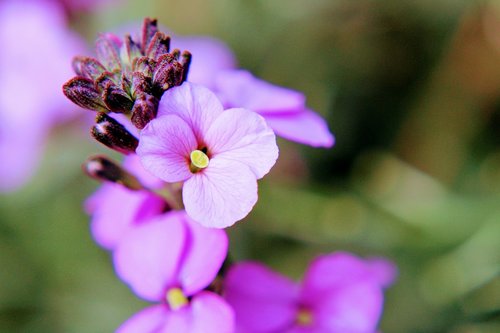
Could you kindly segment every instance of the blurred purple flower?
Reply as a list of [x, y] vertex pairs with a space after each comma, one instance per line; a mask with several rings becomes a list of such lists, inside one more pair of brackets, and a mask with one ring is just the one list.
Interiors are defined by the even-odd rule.
[[241, 263], [231, 267], [226, 277], [224, 287], [226, 299], [235, 311], [237, 328], [240, 333], [363, 333], [376, 333], [383, 306], [383, 288], [389, 286], [395, 278], [396, 270], [393, 264], [383, 259], [363, 260], [347, 253], [340, 252], [319, 257], [310, 265], [301, 286], [257, 263]]
[[[128, 189], [120, 184], [112, 183], [109, 182], [102, 185], [86, 202], [86, 211], [92, 216], [91, 221], [91, 231], [95, 241], [104, 248], [109, 250], [113, 250], [125, 234], [138, 225], [146, 222], [153, 217], [161, 214], [166, 208], [166, 202], [160, 197], [149, 191], [143, 190], [135, 191]], [[161, 187], [163, 182], [150, 174], [143, 168], [137, 155], [128, 155], [124, 162], [125, 169], [130, 172], [139, 179], [141, 183], [151, 189], [156, 189]]]
[[148, 333], [165, 332], [188, 333], [232, 333], [234, 328], [234, 316], [232, 310], [222, 298], [215, 293], [203, 291], [215, 278], [227, 254], [228, 240], [224, 230], [206, 228], [190, 220], [184, 212], [171, 212], [157, 217], [148, 223], [138, 226], [134, 231], [126, 235], [115, 250], [113, 257], [116, 271], [120, 278], [128, 284], [138, 296], [146, 300], [160, 303], [138, 313], [125, 322], [116, 332], [122, 333]]
[[53, 125], [67, 119], [73, 114], [74, 108], [62, 95], [60, 85], [72, 72], [70, 64], [72, 56], [83, 49], [83, 44], [78, 36], [68, 29], [63, 11], [55, 2], [42, 0], [34, 1], [5, 0], [0, 2], [0, 85], [0, 154], [5, 157], [0, 165], [0, 191], [15, 190], [24, 184], [34, 172], [42, 151], [47, 134]]
[[330, 148], [334, 143], [334, 138], [328, 128], [326, 121], [316, 113], [306, 107], [304, 94], [293, 90], [277, 86], [255, 77], [250, 72], [243, 70], [221, 71], [216, 77], [216, 91], [226, 107], [241, 107], [255, 111], [265, 118], [267, 123], [277, 135], [289, 140], [312, 146]]
[[236, 68], [236, 60], [232, 52], [228, 46], [218, 39], [206, 36], [172, 36], [172, 47], [184, 50], [189, 50], [191, 54], [195, 55], [191, 60], [188, 78], [189, 82], [200, 84], [215, 92], [216, 84], [215, 79], [220, 72]]
[[274, 164], [278, 156], [278, 150], [274, 133], [267, 125], [262, 117], [255, 113], [244, 109], [231, 109], [225, 110], [215, 95], [204, 87], [188, 83], [166, 91], [159, 105], [158, 116], [147, 125], [141, 133], [137, 152], [146, 170], [167, 182], [184, 182], [182, 193], [185, 208], [190, 217], [207, 227], [225, 228], [245, 217], [251, 210], [257, 200], [257, 180], [264, 176]]
[[117, 3], [117, 0], [55, 0], [58, 1], [65, 6], [68, 10], [72, 12], [81, 11], [85, 11], [96, 10], [108, 4], [113, 1]]

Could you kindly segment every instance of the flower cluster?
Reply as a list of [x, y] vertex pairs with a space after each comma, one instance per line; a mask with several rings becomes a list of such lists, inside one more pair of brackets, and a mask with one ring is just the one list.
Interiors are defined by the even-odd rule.
[[[334, 141], [324, 119], [306, 107], [304, 94], [265, 82], [221, 60], [233, 61], [226, 48], [206, 40], [197, 46], [192, 40], [184, 41], [194, 55], [192, 62], [189, 52], [170, 51], [170, 37], [158, 31], [156, 20], [146, 19], [139, 40], [127, 35], [123, 41], [111, 34], [102, 35], [97, 42], [98, 59], [78, 56], [73, 63], [77, 75], [62, 87], [67, 97], [78, 105], [97, 111], [96, 122], [91, 131], [93, 138], [125, 156], [122, 166], [104, 156], [91, 157], [83, 166], [87, 174], [106, 183], [86, 202], [86, 209], [92, 217], [91, 230], [97, 243], [111, 252], [116, 273], [139, 297], [155, 304], [133, 316], [118, 328], [119, 333], [202, 333], [331, 332], [374, 333], [382, 311], [382, 290], [394, 279], [394, 266], [385, 260], [363, 260], [345, 253], [322, 256], [315, 260], [306, 274], [302, 287], [256, 263], [231, 264], [226, 260], [229, 241], [224, 229], [243, 219], [250, 213], [258, 198], [257, 181], [268, 173], [278, 158], [276, 135], [318, 147], [330, 147]], [[188, 67], [193, 77], [188, 79]]]
[[140, 39], [136, 40], [128, 34], [123, 40], [112, 34], [102, 34], [96, 43], [97, 59], [89, 57], [75, 57], [73, 61], [73, 67], [77, 75], [63, 86], [64, 94], [77, 105], [91, 110], [130, 114], [132, 123], [139, 129], [144, 128], [149, 121], [156, 117], [158, 103], [164, 92], [170, 88], [180, 85], [186, 80], [191, 56], [189, 52], [180, 53], [179, 49], [170, 50], [170, 38], [158, 30], [156, 20], [147, 19], [144, 24], [143, 31]]

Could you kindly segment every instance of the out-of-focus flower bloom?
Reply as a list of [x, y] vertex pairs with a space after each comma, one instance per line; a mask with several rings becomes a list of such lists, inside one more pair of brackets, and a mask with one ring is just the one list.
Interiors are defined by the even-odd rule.
[[165, 332], [188, 333], [232, 333], [234, 329], [234, 316], [232, 310], [222, 298], [214, 293], [202, 290], [208, 286], [216, 276], [227, 254], [228, 241], [224, 230], [206, 228], [190, 220], [184, 212], [171, 212], [160, 216], [138, 227], [124, 237], [114, 252], [114, 263], [117, 274], [129, 285], [138, 296], [146, 300], [160, 303], [135, 314], [116, 331], [120, 333], [148, 333]]
[[278, 156], [278, 150], [274, 133], [267, 125], [263, 118], [254, 112], [243, 109], [231, 109], [225, 110], [215, 95], [204, 87], [184, 82], [182, 86], [167, 90], [160, 103], [158, 117], [150, 122], [141, 133], [137, 152], [145, 168], [153, 174], [166, 182], [184, 182], [182, 193], [185, 207], [191, 218], [207, 227], [224, 228], [245, 217], [251, 210], [257, 200], [257, 180], [263, 177], [274, 164]]
[[173, 36], [172, 43], [173, 47], [185, 50], [189, 50], [193, 57], [191, 61], [189, 69], [188, 82], [196, 83], [204, 86], [216, 92], [216, 79], [218, 74], [224, 71], [235, 69], [237, 63], [234, 55], [229, 47], [224, 43], [218, 39], [206, 36]]
[[91, 110], [130, 114], [132, 123], [141, 130], [152, 119], [156, 116], [159, 101], [165, 91], [184, 82], [187, 76], [191, 56], [189, 52], [180, 53], [177, 49], [170, 51], [170, 38], [158, 30], [156, 20], [145, 19], [143, 26], [142, 33], [139, 40], [134, 40], [130, 35], [126, 35], [123, 41], [113, 34], [102, 34], [96, 43], [97, 59], [86, 57], [76, 57], [73, 62], [73, 67], [77, 75], [63, 85], [63, 90], [66, 96], [77, 105]]
[[[152, 218], [163, 213], [167, 209], [169, 208], [163, 198], [147, 190], [131, 190], [119, 184], [106, 182], [86, 201], [86, 211], [92, 216], [91, 221], [91, 232], [96, 242], [101, 246], [109, 250], [113, 250], [127, 233], [138, 225], [145, 223]], [[149, 174], [142, 166], [137, 155], [130, 155], [125, 158], [124, 168], [138, 178], [143, 185], [150, 189], [156, 189], [161, 187], [163, 182], [155, 177]]]
[[0, 2], [0, 85], [0, 154], [5, 157], [0, 165], [0, 191], [13, 190], [23, 185], [34, 172], [42, 151], [47, 134], [52, 126], [77, 114], [72, 106], [61, 93], [60, 85], [71, 73], [70, 61], [73, 55], [83, 50], [83, 43], [78, 36], [68, 29], [63, 11], [54, 1], [6, 0]]
[[265, 118], [267, 123], [277, 135], [289, 140], [316, 147], [331, 147], [334, 143], [334, 138], [328, 128], [326, 121], [316, 113], [306, 107], [304, 94], [293, 90], [274, 85], [253, 76], [250, 72], [243, 70], [221, 71], [216, 77], [216, 91], [226, 107], [241, 107], [255, 111]]
[[117, 2], [119, 0], [56, 0], [63, 4], [66, 8], [72, 12], [79, 11], [87, 11], [96, 10], [103, 6], [108, 4], [113, 1]]
[[285, 277], [280, 275], [257, 263], [241, 263], [231, 267], [226, 276], [224, 288], [226, 299], [235, 311], [237, 330], [242, 333], [376, 333], [383, 306], [383, 288], [389, 286], [395, 278], [395, 266], [384, 259], [363, 260], [347, 253], [335, 253], [318, 257], [310, 266], [301, 284], [297, 284]]

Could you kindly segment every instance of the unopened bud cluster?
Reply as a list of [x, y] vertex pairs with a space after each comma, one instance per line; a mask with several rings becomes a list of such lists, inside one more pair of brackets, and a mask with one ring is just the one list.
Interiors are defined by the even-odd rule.
[[113, 34], [103, 34], [96, 42], [97, 59], [83, 56], [75, 57], [73, 61], [73, 67], [77, 75], [62, 86], [64, 93], [71, 101], [84, 108], [104, 112], [123, 113], [131, 117], [131, 121], [137, 128], [141, 129], [156, 116], [159, 101], [165, 91], [172, 87], [180, 85], [186, 80], [192, 55], [188, 51], [181, 52], [177, 49], [170, 51], [170, 37], [157, 30], [157, 20], [145, 19], [140, 40], [134, 40], [130, 35], [126, 35], [123, 41]]

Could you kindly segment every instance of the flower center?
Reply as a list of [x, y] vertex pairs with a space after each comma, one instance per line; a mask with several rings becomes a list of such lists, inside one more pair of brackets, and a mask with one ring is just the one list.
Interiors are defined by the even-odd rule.
[[179, 309], [188, 304], [188, 300], [180, 288], [172, 288], [167, 291], [166, 298], [167, 302], [169, 306], [172, 310], [176, 310]]
[[313, 322], [313, 315], [311, 311], [306, 309], [302, 309], [304, 308], [300, 309], [299, 310], [297, 314], [296, 321], [297, 325], [305, 327], [310, 326]]
[[195, 173], [209, 166], [209, 158], [206, 154], [206, 153], [201, 150], [195, 150], [190, 153], [190, 162], [191, 160], [190, 168], [191, 172]]

